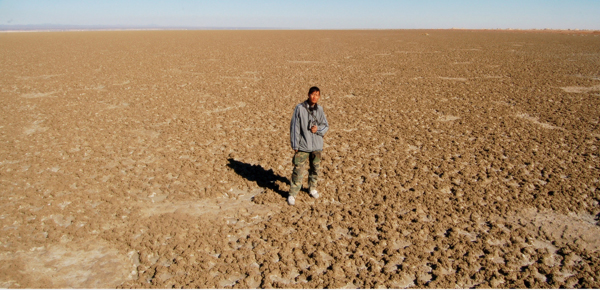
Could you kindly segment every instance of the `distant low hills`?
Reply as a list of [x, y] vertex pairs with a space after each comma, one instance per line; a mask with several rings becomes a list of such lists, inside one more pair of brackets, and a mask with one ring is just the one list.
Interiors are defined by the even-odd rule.
[[135, 26], [113, 25], [73, 25], [51, 24], [33, 24], [29, 25], [0, 25], [0, 31], [67, 31], [90, 30], [244, 30], [267, 29], [280, 29], [282, 28], [264, 27], [209, 27], [187, 26], [159, 26], [155, 25]]

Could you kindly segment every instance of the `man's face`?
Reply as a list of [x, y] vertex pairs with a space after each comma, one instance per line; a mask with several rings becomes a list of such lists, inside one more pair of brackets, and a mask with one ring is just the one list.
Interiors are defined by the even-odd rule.
[[320, 97], [320, 92], [318, 91], [316, 91], [309, 95], [309, 101], [311, 104], [312, 105], [317, 104], [318, 101]]

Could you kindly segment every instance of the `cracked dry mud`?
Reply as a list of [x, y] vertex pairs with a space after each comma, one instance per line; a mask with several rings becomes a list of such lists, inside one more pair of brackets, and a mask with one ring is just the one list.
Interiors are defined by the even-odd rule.
[[[599, 175], [600, 118], [600, 37], [596, 34], [510, 32], [500, 31], [177, 31], [0, 33], [0, 287], [101, 287], [106, 288], [231, 287], [340, 288], [469, 287], [598, 288], [600, 279]], [[288, 126], [294, 106], [305, 99], [308, 88], [314, 84], [322, 89], [321, 103], [332, 126], [325, 139], [319, 200], [302, 191], [292, 208], [285, 199], [292, 167]]]

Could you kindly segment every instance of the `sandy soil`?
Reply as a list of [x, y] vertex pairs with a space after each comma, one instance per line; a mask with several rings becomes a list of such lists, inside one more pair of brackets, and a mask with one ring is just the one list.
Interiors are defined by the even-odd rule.
[[[600, 287], [599, 165], [600, 127], [600, 36], [592, 34], [516, 33], [501, 31], [178, 31], [15, 33], [0, 35], [0, 287], [117, 287], [126, 288], [211, 287], [359, 288], [498, 287]], [[286, 205], [292, 153], [289, 147], [289, 122], [294, 105], [304, 100], [311, 85], [322, 87], [322, 103], [331, 126], [323, 156], [320, 200], [301, 192], [294, 207]]]

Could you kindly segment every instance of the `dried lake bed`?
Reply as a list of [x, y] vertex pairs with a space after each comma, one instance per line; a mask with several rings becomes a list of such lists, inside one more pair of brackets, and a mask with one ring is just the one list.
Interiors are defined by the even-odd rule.
[[[409, 288], [559, 288], [600, 288], [599, 163], [600, 129], [600, 37], [594, 33], [564, 32], [433, 30], [353, 31], [125, 31], [0, 33], [0, 286], [11, 288], [199, 288]], [[305, 99], [309, 86], [321, 87], [321, 101], [331, 127], [325, 138], [319, 200], [301, 192], [294, 207], [286, 204], [292, 154], [289, 144], [289, 123], [294, 106]]]

